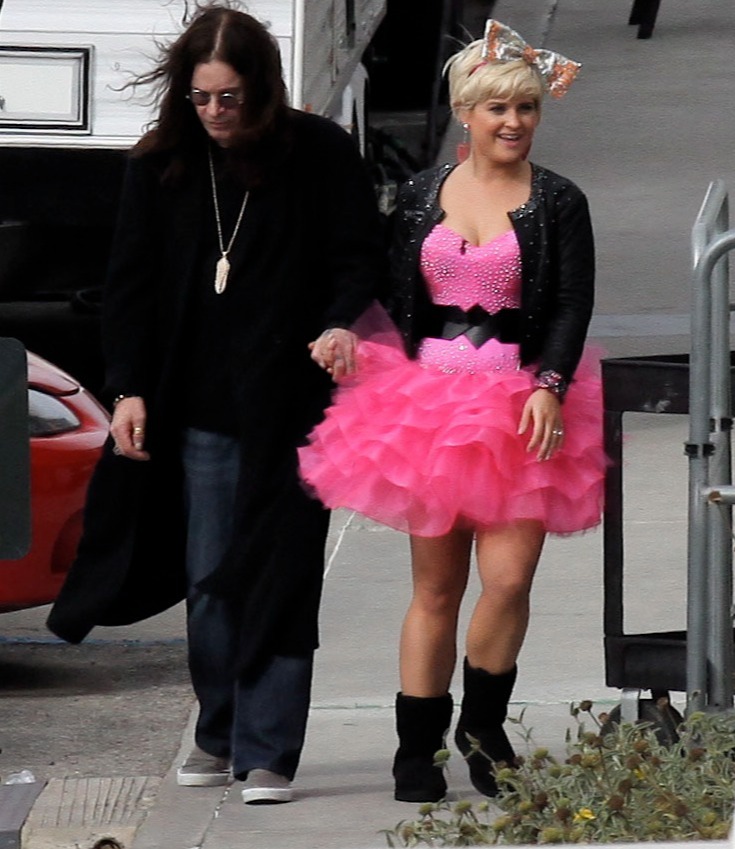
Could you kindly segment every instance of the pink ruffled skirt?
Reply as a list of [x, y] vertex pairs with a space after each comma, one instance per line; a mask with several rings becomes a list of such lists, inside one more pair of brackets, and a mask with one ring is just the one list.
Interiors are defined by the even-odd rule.
[[523, 406], [534, 388], [534, 372], [517, 367], [517, 347], [488, 342], [479, 350], [494, 356], [488, 345], [496, 344], [494, 365], [477, 371], [463, 362], [464, 352], [478, 356], [468, 344], [433, 339], [416, 360], [406, 358], [397, 330], [384, 326], [358, 345], [358, 373], [341, 383], [323, 421], [310, 434], [308, 444], [299, 449], [300, 470], [306, 487], [329, 508], [349, 508], [390, 527], [419, 536], [438, 537], [455, 528], [484, 528], [522, 520], [537, 520], [551, 534], [572, 534], [600, 524], [606, 459], [602, 444], [602, 397], [598, 356], [587, 350], [562, 407], [565, 431], [564, 445], [550, 460], [538, 461], [536, 451], [527, 451], [531, 427], [523, 436], [517, 433]]

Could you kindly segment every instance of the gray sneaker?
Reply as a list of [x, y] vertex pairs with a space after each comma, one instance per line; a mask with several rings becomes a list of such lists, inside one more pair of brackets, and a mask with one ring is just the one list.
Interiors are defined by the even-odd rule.
[[232, 779], [229, 759], [214, 756], [205, 752], [195, 745], [185, 762], [177, 769], [177, 785], [182, 786], [208, 787], [215, 786], [223, 786], [229, 784]]
[[241, 793], [243, 802], [247, 804], [270, 804], [290, 802], [293, 797], [291, 782], [285, 777], [264, 769], [253, 769], [248, 774]]

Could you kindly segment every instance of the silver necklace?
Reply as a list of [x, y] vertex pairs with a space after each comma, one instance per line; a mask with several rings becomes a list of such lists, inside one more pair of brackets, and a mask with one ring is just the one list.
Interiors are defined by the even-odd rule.
[[230, 267], [228, 256], [237, 234], [248, 202], [250, 192], [247, 190], [232, 234], [226, 249], [224, 244], [213, 163], [211, 148], [208, 148], [209, 165], [216, 221], [219, 248], [221, 255], [216, 265], [214, 288], [217, 294], [222, 294], [226, 288]]

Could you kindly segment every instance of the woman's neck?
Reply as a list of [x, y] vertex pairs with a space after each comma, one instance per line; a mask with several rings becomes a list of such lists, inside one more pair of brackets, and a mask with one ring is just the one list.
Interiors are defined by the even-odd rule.
[[467, 174], [477, 181], [483, 183], [514, 182], [528, 179], [531, 167], [527, 160], [519, 160], [507, 163], [488, 160], [487, 158], [471, 153], [465, 163]]

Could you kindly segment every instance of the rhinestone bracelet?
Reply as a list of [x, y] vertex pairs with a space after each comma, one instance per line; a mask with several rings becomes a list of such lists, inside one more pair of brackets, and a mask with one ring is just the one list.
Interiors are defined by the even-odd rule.
[[569, 385], [567, 381], [557, 372], [553, 370], [544, 370], [537, 375], [535, 384], [537, 388], [542, 388], [547, 390], [556, 396], [559, 400], [563, 400]]

